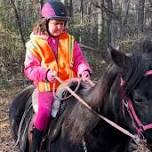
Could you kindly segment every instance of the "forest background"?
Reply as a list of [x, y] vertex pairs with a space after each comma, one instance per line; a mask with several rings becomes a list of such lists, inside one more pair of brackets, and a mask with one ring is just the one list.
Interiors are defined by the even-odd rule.
[[[69, 32], [74, 35], [79, 42], [91, 65], [93, 69], [94, 73], [93, 78], [98, 79], [102, 72], [100, 66], [105, 64], [105, 61], [109, 62], [108, 54], [107, 52], [108, 44], [115, 46], [120, 46], [121, 51], [128, 51], [134, 44], [138, 45], [141, 39], [150, 38], [152, 37], [152, 0], [75, 0], [61, 0], [66, 6], [68, 10], [68, 14], [70, 18], [68, 25]], [[0, 67], [0, 87], [7, 87], [10, 85], [15, 85], [20, 84], [25, 85], [27, 81], [23, 74], [23, 66], [25, 54], [25, 44], [29, 37], [33, 25], [40, 15], [40, 9], [44, 2], [44, 0], [0, 0]]]

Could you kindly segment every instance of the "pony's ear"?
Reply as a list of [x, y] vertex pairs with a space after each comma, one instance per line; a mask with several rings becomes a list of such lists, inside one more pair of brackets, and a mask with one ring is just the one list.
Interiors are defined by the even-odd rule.
[[121, 52], [115, 49], [116, 48], [112, 48], [108, 51], [110, 51], [110, 55], [113, 62], [120, 68], [124, 71], [128, 71], [131, 65], [131, 58], [128, 56], [127, 56]]

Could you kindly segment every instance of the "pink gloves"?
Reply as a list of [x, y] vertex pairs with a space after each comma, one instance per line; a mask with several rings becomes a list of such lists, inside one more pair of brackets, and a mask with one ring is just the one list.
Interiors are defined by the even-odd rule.
[[85, 80], [90, 79], [90, 72], [87, 70], [83, 71], [80, 75], [79, 73], [79, 77], [83, 78], [82, 79], [82, 81], [87, 81]]
[[78, 77], [81, 77], [82, 81], [87, 81], [87, 79], [90, 79], [91, 70], [88, 64], [82, 63], [78, 65], [77, 72]]
[[46, 80], [50, 82], [51, 82], [55, 81], [55, 76], [57, 75], [56, 71], [48, 70], [47, 74], [46, 75]]

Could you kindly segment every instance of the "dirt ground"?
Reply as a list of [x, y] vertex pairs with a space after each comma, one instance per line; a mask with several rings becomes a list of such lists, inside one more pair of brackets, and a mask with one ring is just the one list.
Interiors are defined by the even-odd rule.
[[15, 143], [11, 135], [11, 132], [9, 122], [9, 116], [8, 118], [9, 111], [9, 107], [11, 103], [11, 100], [15, 94], [20, 90], [16, 88], [14, 89], [16, 90], [14, 90], [10, 88], [11, 89], [7, 89], [7, 92], [5, 89], [1, 90], [0, 91], [0, 152], [18, 152], [17, 148], [13, 147], [15, 146]]

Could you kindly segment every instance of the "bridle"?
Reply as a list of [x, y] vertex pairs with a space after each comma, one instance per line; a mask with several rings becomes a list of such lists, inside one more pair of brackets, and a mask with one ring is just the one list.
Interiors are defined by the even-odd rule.
[[[147, 130], [152, 129], [152, 123], [151, 123], [144, 125], [138, 116], [136, 112], [132, 101], [131, 98], [130, 98], [126, 96], [124, 96], [122, 100], [122, 104], [124, 108], [125, 107], [127, 111], [128, 112], [130, 117], [135, 125], [135, 129], [136, 131], [138, 136], [143, 137], [143, 133]], [[147, 76], [152, 75], [152, 70], [148, 70], [150, 71], [146, 71], [144, 76]], [[124, 87], [122, 86], [126, 83], [124, 82], [123, 82], [122, 78], [121, 80], [121, 87]]]

